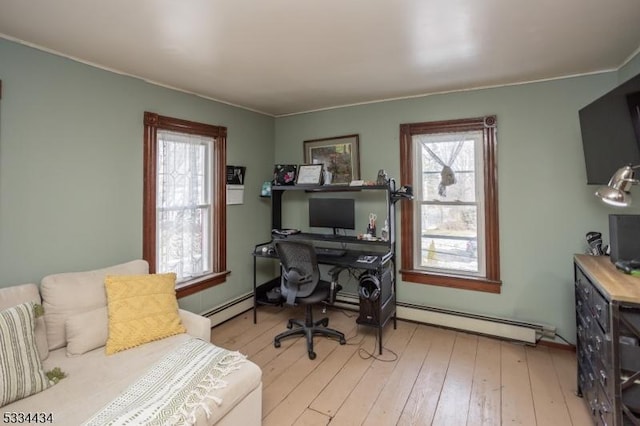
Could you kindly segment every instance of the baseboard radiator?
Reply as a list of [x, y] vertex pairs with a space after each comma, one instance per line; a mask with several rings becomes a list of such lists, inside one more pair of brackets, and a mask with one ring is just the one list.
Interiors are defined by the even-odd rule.
[[210, 319], [212, 328], [213, 327], [220, 324], [228, 320], [253, 308], [253, 293], [251, 292], [237, 297], [221, 305], [219, 305], [208, 311], [200, 314]]
[[[411, 304], [403, 302], [397, 302], [397, 318], [410, 321], [496, 337], [532, 344], [536, 343], [542, 338], [555, 339], [555, 327], [539, 324], [504, 319], [426, 306]], [[359, 301], [357, 295], [346, 294], [342, 293], [338, 298], [335, 305], [349, 309], [358, 309]]]
[[[533, 344], [544, 338], [551, 339], [555, 338], [555, 327], [545, 325], [498, 318], [401, 302], [397, 302], [397, 317], [400, 319], [496, 337]], [[211, 320], [212, 327], [221, 323], [253, 308], [253, 293], [247, 293], [201, 314]], [[358, 295], [341, 293], [334, 304], [338, 307], [357, 311], [359, 303]]]

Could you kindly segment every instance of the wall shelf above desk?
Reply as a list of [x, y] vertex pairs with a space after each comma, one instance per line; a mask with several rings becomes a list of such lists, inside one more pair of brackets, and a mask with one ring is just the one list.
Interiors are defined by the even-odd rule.
[[342, 242], [347, 243], [386, 246], [395, 254], [395, 217], [393, 193], [395, 184], [391, 181], [389, 185], [365, 185], [361, 186], [341, 185], [285, 185], [272, 187], [272, 229], [283, 229], [282, 219], [283, 197], [285, 193], [292, 191], [302, 191], [308, 193], [327, 193], [350, 192], [377, 191], [377, 194], [384, 195], [384, 199], [386, 204], [386, 216], [389, 226], [389, 233], [387, 241], [358, 239], [354, 236], [337, 236], [326, 234], [305, 233], [289, 235], [286, 238], [290, 238], [294, 235], [299, 239]]
[[363, 185], [359, 186], [343, 185], [279, 185], [281, 186], [272, 185], [272, 191], [289, 191], [294, 190], [312, 192], [348, 192], [368, 190], [389, 190], [389, 185]]
[[359, 239], [355, 236], [340, 235], [316, 233], [305, 233], [301, 232], [288, 235], [282, 235], [272, 234], [272, 239], [277, 240], [283, 239], [292, 240], [319, 241], [330, 243], [361, 244], [371, 246], [378, 246], [389, 247], [389, 241], [379, 240], [369, 240]]

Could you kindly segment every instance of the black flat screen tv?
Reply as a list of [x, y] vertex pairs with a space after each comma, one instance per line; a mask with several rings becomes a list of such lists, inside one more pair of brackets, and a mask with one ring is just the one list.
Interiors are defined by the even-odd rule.
[[628, 164], [640, 164], [640, 74], [619, 86], [580, 110], [579, 115], [588, 184], [606, 185], [617, 169]]
[[335, 234], [337, 229], [355, 229], [355, 200], [347, 198], [309, 198], [308, 202], [309, 214], [309, 227], [332, 228]]

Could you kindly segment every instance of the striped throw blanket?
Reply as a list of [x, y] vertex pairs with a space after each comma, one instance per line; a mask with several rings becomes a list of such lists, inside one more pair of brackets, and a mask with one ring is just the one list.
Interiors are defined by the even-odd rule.
[[88, 426], [123, 425], [195, 425], [197, 410], [202, 410], [208, 419], [212, 411], [211, 407], [222, 403], [221, 399], [213, 395], [215, 390], [227, 386], [223, 377], [240, 367], [246, 356], [217, 347], [201, 340], [193, 338], [185, 342], [161, 360], [124, 392], [84, 424]]

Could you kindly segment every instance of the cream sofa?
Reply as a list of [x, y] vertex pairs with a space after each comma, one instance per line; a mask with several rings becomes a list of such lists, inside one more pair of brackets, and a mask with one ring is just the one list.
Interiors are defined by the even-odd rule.
[[[44, 372], [59, 367], [67, 376], [56, 384], [43, 391], [0, 408], [0, 419], [7, 413], [50, 413], [54, 425], [81, 425], [122, 394], [148, 370], [178, 346], [194, 336], [209, 343], [211, 330], [209, 319], [183, 310], [178, 311], [187, 332], [152, 342], [111, 355], [106, 355], [104, 346], [108, 332], [107, 301], [104, 286], [105, 275], [148, 274], [148, 264], [142, 259], [99, 270], [51, 275], [42, 280], [39, 291], [34, 283], [0, 289], [0, 310], [26, 302], [43, 303], [44, 316], [36, 319], [35, 337]], [[238, 368], [223, 377], [224, 386], [218, 386], [205, 398], [206, 406], [195, 409], [195, 425], [261, 425], [261, 403], [262, 393], [261, 370], [247, 359], [238, 363]]]

